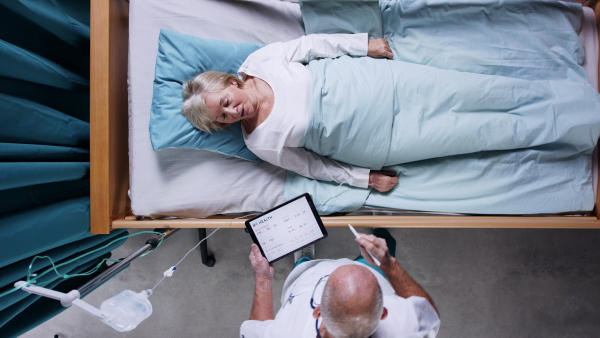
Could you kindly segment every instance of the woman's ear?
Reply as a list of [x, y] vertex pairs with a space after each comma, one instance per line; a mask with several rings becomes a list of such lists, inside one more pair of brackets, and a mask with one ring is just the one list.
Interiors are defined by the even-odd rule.
[[232, 80], [230, 84], [231, 85], [236, 86], [234, 87], [239, 87], [239, 86], [238, 82]]

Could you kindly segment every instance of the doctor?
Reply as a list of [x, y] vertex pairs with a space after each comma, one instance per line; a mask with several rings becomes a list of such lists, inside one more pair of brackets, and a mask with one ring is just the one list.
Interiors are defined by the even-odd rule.
[[[356, 240], [363, 256], [354, 262], [348, 259], [330, 260], [311, 260], [296, 265], [285, 282], [281, 300], [281, 308], [275, 316], [272, 299], [272, 282], [274, 269], [261, 254], [259, 249], [254, 243], [249, 257], [255, 273], [255, 285], [254, 300], [249, 320], [242, 324], [240, 330], [240, 338], [262, 337], [301, 337], [342, 338], [353, 337], [357, 338], [376, 337], [435, 337], [439, 329], [440, 321], [436, 308], [427, 292], [406, 273], [392, 255], [395, 254], [395, 241], [386, 229], [377, 229], [373, 232], [387, 239], [363, 234]], [[374, 263], [364, 249], [367, 248], [381, 263], [379, 271], [359, 261], [364, 260], [374, 267]], [[390, 255], [388, 245], [393, 249]]]

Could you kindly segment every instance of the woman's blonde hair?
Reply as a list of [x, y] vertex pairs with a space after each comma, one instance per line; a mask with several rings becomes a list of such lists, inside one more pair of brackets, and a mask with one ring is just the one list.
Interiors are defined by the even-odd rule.
[[243, 81], [231, 74], [213, 71], [208, 71], [199, 74], [194, 79], [183, 82], [183, 98], [184, 102], [182, 108], [182, 113], [196, 128], [210, 133], [215, 130], [219, 130], [227, 126], [227, 124], [218, 122], [212, 119], [206, 104], [204, 95], [207, 93], [215, 93], [225, 89], [233, 81], [239, 84], [239, 88], [243, 88]]

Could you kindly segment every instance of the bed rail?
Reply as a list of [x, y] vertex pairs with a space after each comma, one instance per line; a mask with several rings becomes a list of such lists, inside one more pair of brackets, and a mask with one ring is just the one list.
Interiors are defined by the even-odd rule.
[[[492, 216], [364, 216], [326, 216], [320, 217], [326, 227], [346, 227], [349, 223], [356, 227], [417, 228], [556, 228], [585, 229], [600, 228], [600, 221], [594, 216], [530, 216], [502, 217]], [[138, 220], [132, 216], [113, 221], [113, 227], [118, 228], [217, 228], [228, 222], [227, 228], [245, 228], [244, 222], [251, 217], [234, 219], [226, 216], [215, 216], [202, 219], [184, 219]]]
[[90, 196], [90, 232], [96, 234], [109, 234], [111, 221], [123, 217], [130, 209], [130, 203], [127, 194], [129, 183], [127, 135], [128, 109], [127, 75], [128, 61], [128, 3], [124, 0], [104, 0], [100, 1], [91, 1], [90, 24], [91, 35], [90, 58], [90, 170], [91, 189]]
[[[600, 204], [600, 151], [598, 151], [598, 147], [597, 145], [595, 155], [596, 153], [596, 159], [598, 164], [597, 169], [597, 173], [599, 180], [597, 189], [595, 205], [594, 212], [595, 216], [600, 220], [600, 208], [598, 207]], [[583, 5], [591, 7], [594, 9], [596, 20], [597, 25], [597, 29], [599, 33], [599, 41], [600, 39], [600, 5], [598, 4], [598, 0], [587, 0]], [[599, 82], [600, 80], [600, 57], [599, 60], [599, 65], [598, 69], [599, 75]]]

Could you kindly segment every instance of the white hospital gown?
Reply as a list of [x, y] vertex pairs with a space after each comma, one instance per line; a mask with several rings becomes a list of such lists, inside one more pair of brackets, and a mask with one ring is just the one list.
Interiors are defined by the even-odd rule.
[[272, 164], [294, 172], [300, 175], [319, 180], [330, 181], [364, 188], [368, 187], [369, 169], [352, 166], [326, 158], [298, 146], [305, 133], [309, 117], [308, 107], [311, 82], [311, 75], [304, 64], [316, 58], [333, 58], [343, 55], [366, 56], [368, 48], [368, 35], [364, 34], [317, 34], [305, 36], [295, 40], [270, 44], [251, 54], [237, 71], [244, 80], [248, 76], [258, 77], [268, 83], [274, 92], [274, 105], [269, 117], [248, 135], [242, 127], [245, 142], [248, 148], [261, 159]]

